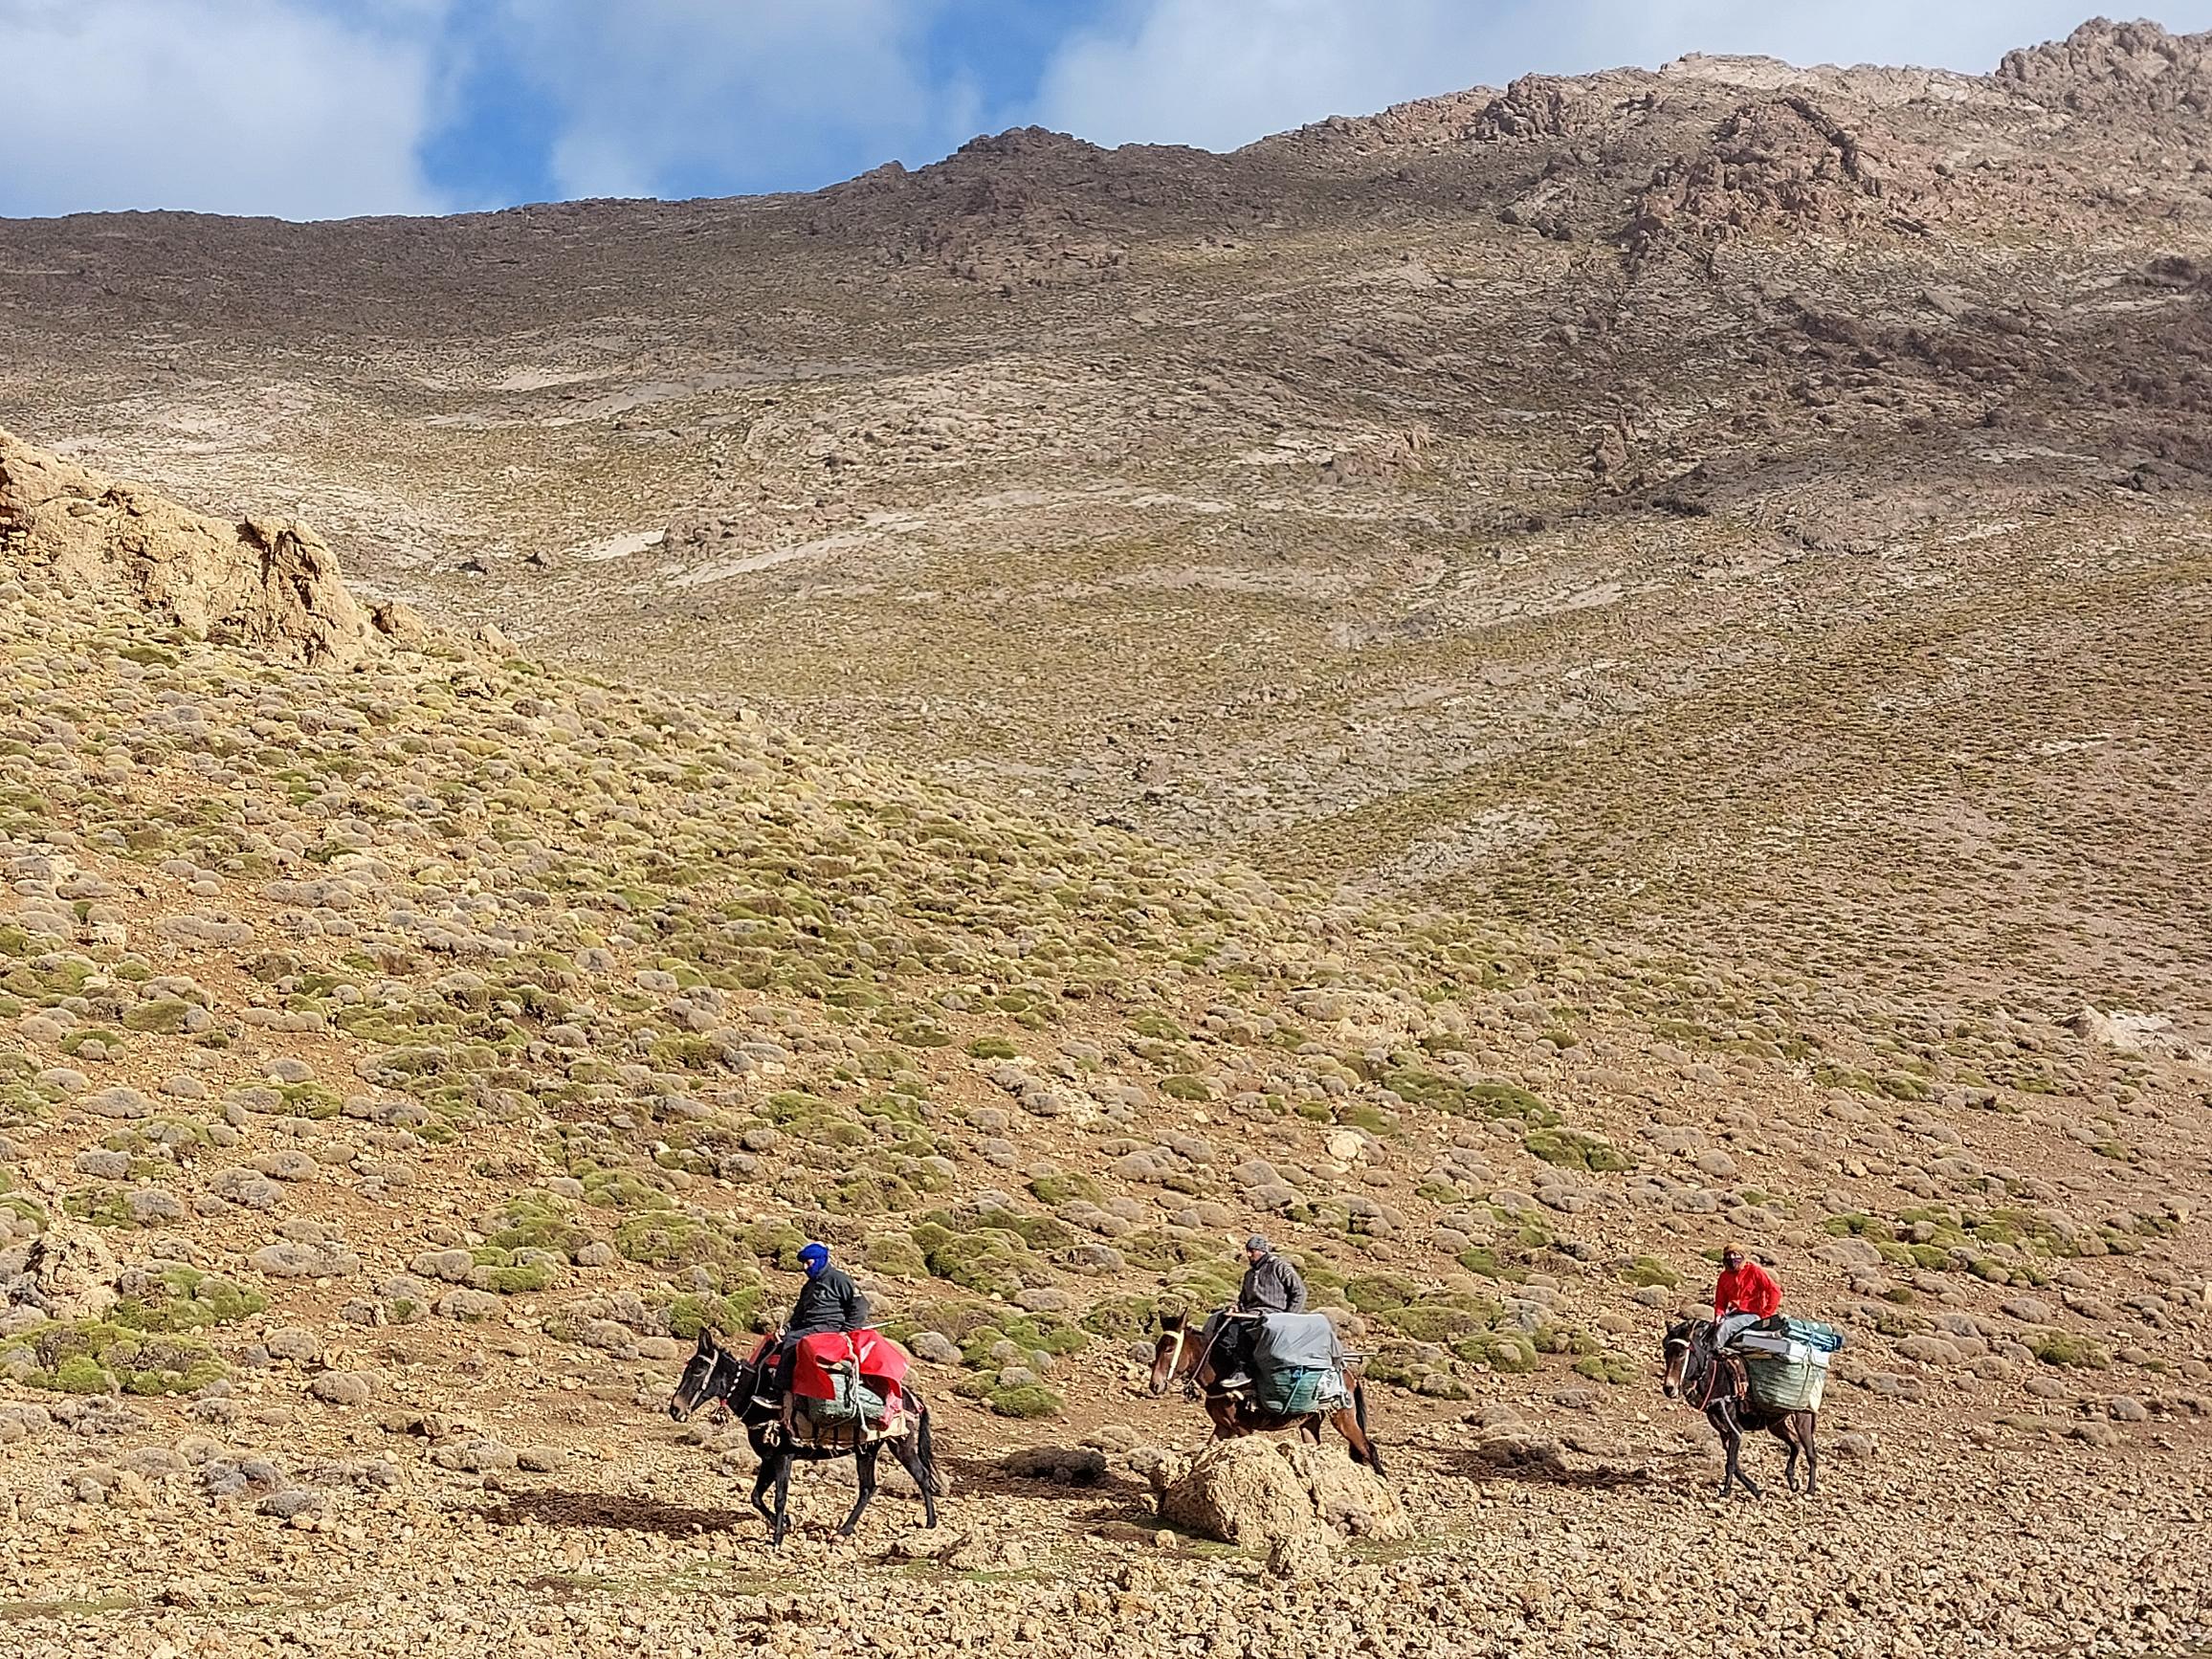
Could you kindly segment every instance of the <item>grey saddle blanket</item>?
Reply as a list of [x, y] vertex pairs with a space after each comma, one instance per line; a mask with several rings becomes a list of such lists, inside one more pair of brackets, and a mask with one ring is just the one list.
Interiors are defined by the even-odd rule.
[[1315, 1314], [1271, 1314], [1260, 1320], [1253, 1338], [1252, 1354], [1257, 1369], [1269, 1373], [1289, 1370], [1339, 1370], [1344, 1357], [1334, 1326], [1325, 1316]]

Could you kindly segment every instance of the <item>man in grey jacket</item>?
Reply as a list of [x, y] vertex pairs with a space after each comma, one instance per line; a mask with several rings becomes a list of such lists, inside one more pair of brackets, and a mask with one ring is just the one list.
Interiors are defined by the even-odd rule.
[[1273, 1252], [1269, 1240], [1255, 1233], [1245, 1242], [1249, 1266], [1234, 1304], [1216, 1339], [1222, 1353], [1216, 1370], [1224, 1388], [1249, 1386], [1254, 1327], [1268, 1313], [1305, 1313], [1308, 1300], [1305, 1284], [1291, 1261]]

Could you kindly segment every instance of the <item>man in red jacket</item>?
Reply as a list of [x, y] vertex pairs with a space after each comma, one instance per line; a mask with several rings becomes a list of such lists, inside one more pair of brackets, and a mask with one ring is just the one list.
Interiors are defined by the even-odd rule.
[[1714, 1349], [1728, 1348], [1739, 1332], [1779, 1312], [1781, 1297], [1779, 1284], [1760, 1265], [1748, 1259], [1732, 1244], [1724, 1248], [1714, 1304], [1715, 1323]]

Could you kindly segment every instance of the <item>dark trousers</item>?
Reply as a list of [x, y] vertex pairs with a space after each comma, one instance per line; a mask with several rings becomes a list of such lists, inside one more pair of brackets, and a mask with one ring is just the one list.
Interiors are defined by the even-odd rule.
[[1224, 1315], [1213, 1342], [1214, 1372], [1218, 1378], [1250, 1371], [1252, 1361], [1257, 1317], [1240, 1317]]

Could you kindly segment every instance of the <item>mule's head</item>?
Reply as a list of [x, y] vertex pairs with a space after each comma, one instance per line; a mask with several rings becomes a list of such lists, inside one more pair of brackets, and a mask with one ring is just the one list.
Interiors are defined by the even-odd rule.
[[722, 1345], [712, 1330], [702, 1326], [694, 1354], [690, 1357], [668, 1404], [669, 1414], [677, 1422], [688, 1421], [697, 1411], [715, 1401], [728, 1398], [735, 1390], [741, 1366], [735, 1353]]
[[1161, 1316], [1149, 1381], [1149, 1392], [1156, 1397], [1164, 1394], [1179, 1377], [1185, 1375], [1195, 1366], [1198, 1357], [1197, 1336], [1183, 1314], [1168, 1314]]
[[1695, 1347], [1700, 1323], [1694, 1320], [1679, 1320], [1668, 1329], [1663, 1343], [1663, 1392], [1669, 1400], [1681, 1396], [1691, 1359]]

